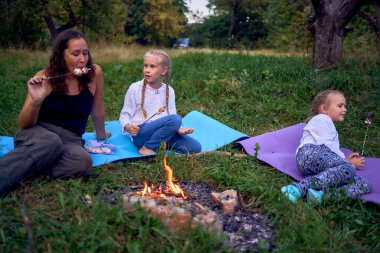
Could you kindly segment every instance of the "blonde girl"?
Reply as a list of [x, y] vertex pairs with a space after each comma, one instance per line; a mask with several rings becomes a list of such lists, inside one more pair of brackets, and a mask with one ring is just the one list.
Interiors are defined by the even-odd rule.
[[344, 121], [347, 111], [345, 98], [342, 92], [335, 90], [326, 90], [319, 93], [314, 99], [312, 105], [312, 111], [314, 115], [305, 127], [301, 141], [296, 153], [297, 166], [300, 171], [306, 178], [298, 182], [294, 182], [290, 185], [282, 187], [281, 191], [293, 202], [307, 195], [308, 202], [316, 204], [320, 203], [322, 199], [323, 193], [327, 188], [332, 187], [344, 190], [348, 196], [357, 197], [370, 192], [372, 188], [369, 182], [355, 174], [356, 169], [360, 169], [364, 164], [364, 158], [357, 153], [353, 153], [345, 157], [341, 151], [339, 145], [338, 133], [335, 127], [334, 123]]
[[183, 153], [192, 153], [201, 151], [201, 146], [199, 142], [187, 135], [193, 132], [195, 129], [182, 127], [182, 121], [181, 116], [177, 115], [175, 101], [175, 93], [168, 81], [164, 84], [163, 79], [169, 80], [171, 68], [171, 62], [169, 56], [164, 52], [160, 50], [150, 50], [144, 56], [143, 79], [135, 83], [131, 84], [125, 96], [123, 108], [120, 115], [119, 121], [122, 127], [123, 134], [129, 133], [132, 137], [134, 143], [139, 149], [139, 154], [146, 155], [154, 154], [162, 142], [167, 142], [168, 148]]

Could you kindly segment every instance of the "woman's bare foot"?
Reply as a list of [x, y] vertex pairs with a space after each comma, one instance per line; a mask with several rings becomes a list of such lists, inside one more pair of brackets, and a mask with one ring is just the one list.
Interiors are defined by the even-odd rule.
[[156, 152], [154, 150], [146, 148], [145, 146], [142, 146], [139, 151], [139, 154], [144, 155], [149, 155], [156, 154]]

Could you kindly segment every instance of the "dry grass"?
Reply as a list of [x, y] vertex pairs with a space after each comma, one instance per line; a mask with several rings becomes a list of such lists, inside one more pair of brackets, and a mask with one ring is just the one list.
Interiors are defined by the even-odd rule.
[[[281, 52], [271, 49], [249, 50], [221, 50], [206, 48], [199, 48], [177, 49], [154, 47], [146, 47], [138, 45], [111, 45], [104, 43], [95, 43], [90, 45], [91, 54], [96, 63], [107, 63], [114, 62], [125, 63], [137, 59], [141, 59], [145, 52], [151, 49], [161, 49], [166, 51], [170, 56], [175, 57], [190, 52], [196, 52], [222, 54], [224, 53], [235, 54], [240, 54], [253, 56], [257, 55], [274, 56], [289, 56], [308, 57], [308, 53], [298, 52]], [[29, 50], [13, 49], [0, 49], [0, 55], [2, 59], [6, 59], [8, 57], [18, 55], [23, 55], [23, 58], [28, 60], [22, 62], [22, 66], [27, 67], [42, 63], [42, 65], [47, 65], [50, 53], [50, 50], [37, 50], [33, 51]]]

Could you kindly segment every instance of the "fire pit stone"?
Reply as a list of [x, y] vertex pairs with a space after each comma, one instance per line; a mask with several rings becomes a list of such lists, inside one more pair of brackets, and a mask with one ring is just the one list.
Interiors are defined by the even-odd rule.
[[[116, 204], [118, 199], [122, 199], [122, 207], [130, 211], [136, 208], [143, 208], [150, 212], [161, 220], [168, 226], [169, 230], [175, 233], [186, 233], [189, 229], [201, 226], [210, 232], [219, 231], [228, 236], [224, 246], [234, 251], [245, 252], [257, 251], [260, 247], [266, 247], [268, 251], [272, 251], [274, 247], [274, 243], [276, 236], [275, 230], [268, 217], [262, 214], [252, 211], [246, 210], [240, 203], [233, 213], [228, 213], [224, 212], [221, 204], [217, 203], [212, 199], [211, 194], [214, 190], [209, 183], [194, 183], [181, 181], [180, 184], [187, 196], [186, 200], [180, 196], [166, 196], [167, 199], [155, 198], [149, 200], [148, 196], [136, 195], [145, 186], [131, 186], [116, 193], [104, 195], [104, 200], [112, 204]], [[161, 185], [165, 188], [165, 182]], [[225, 198], [230, 200], [230, 197]]]
[[217, 230], [222, 231], [222, 223], [217, 213], [206, 207], [200, 205], [192, 206], [180, 200], [175, 201], [173, 197], [169, 198], [169, 200], [155, 199], [151, 199], [148, 197], [131, 194], [123, 194], [123, 208], [129, 210], [139, 206], [143, 209], [149, 211], [160, 219], [174, 232], [178, 230], [185, 234], [189, 227], [193, 228], [199, 225], [203, 225], [207, 231]]
[[221, 193], [213, 192], [211, 194], [212, 199], [216, 202], [220, 204], [221, 204], [222, 208], [225, 213], [230, 214], [234, 213], [237, 207], [238, 209], [239, 205], [239, 204], [237, 192], [236, 190], [226, 190]]

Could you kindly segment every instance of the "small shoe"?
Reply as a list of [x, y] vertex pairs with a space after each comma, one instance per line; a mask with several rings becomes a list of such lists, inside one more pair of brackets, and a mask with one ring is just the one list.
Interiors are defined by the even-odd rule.
[[288, 185], [281, 188], [281, 192], [285, 194], [291, 202], [296, 203], [297, 201], [301, 196], [301, 194], [300, 190], [296, 187], [292, 185]]
[[312, 205], [320, 205], [322, 203], [322, 199], [323, 193], [322, 191], [317, 191], [310, 188], [309, 187], [307, 194], [307, 202]]

